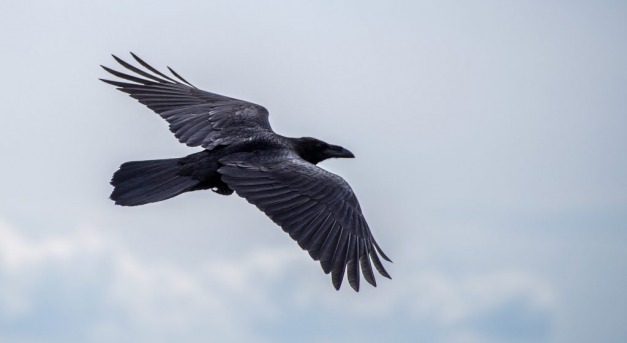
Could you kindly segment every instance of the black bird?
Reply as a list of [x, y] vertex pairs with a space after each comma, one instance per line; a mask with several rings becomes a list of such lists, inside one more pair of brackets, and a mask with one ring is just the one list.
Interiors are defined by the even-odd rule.
[[169, 128], [180, 142], [192, 147], [201, 146], [203, 151], [180, 158], [126, 162], [114, 173], [111, 184], [115, 187], [110, 197], [117, 205], [136, 206], [165, 200], [189, 191], [210, 189], [222, 195], [236, 193], [259, 208], [295, 240], [315, 260], [320, 261], [323, 271], [331, 274], [334, 287], [339, 290], [346, 270], [350, 285], [355, 291], [359, 291], [360, 269], [367, 282], [376, 287], [371, 261], [381, 275], [390, 278], [377, 255], [391, 262], [375, 241], [363, 215], [358, 201], [349, 185], [344, 179], [315, 165], [328, 158], [354, 158], [353, 154], [345, 148], [308, 137], [298, 138], [284, 137], [272, 131], [268, 118], [268, 111], [262, 106], [200, 90], [188, 82], [169, 67], [172, 77], [165, 75], [132, 53], [133, 58], [146, 70], [141, 69], [113, 56], [116, 61], [135, 75], [126, 74], [102, 66], [107, 72], [125, 81], [101, 80], [128, 94], [158, 114], [169, 123]]

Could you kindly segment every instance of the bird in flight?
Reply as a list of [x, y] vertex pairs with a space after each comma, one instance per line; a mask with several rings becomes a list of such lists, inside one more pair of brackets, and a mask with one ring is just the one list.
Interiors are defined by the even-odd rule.
[[391, 262], [374, 239], [355, 195], [346, 180], [317, 166], [319, 162], [332, 158], [354, 158], [353, 154], [345, 148], [308, 137], [296, 138], [285, 137], [274, 132], [269, 123], [267, 110], [262, 106], [198, 89], [170, 68], [171, 76], [162, 73], [131, 53], [135, 60], [143, 69], [128, 63], [114, 55], [114, 59], [128, 71], [124, 73], [102, 66], [107, 72], [122, 80], [101, 80], [128, 94], [158, 114], [169, 123], [170, 130], [180, 142], [192, 147], [203, 147], [202, 151], [180, 158], [125, 162], [114, 174], [111, 181], [114, 189], [110, 197], [117, 205], [136, 206], [165, 200], [186, 192], [210, 189], [218, 194], [229, 195], [235, 192], [262, 211], [294, 239], [314, 260], [319, 261], [324, 272], [331, 275], [333, 285], [338, 291], [346, 273], [351, 288], [358, 292], [360, 283], [360, 271], [367, 282], [376, 287], [372, 264], [383, 277], [390, 278], [379, 257]]

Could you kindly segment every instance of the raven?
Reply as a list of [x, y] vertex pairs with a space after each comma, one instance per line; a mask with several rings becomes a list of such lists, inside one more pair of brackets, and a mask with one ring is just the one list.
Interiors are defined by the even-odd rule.
[[352, 189], [344, 179], [315, 165], [328, 158], [354, 158], [353, 154], [345, 148], [308, 137], [298, 138], [283, 137], [273, 131], [268, 120], [268, 111], [262, 106], [198, 89], [170, 68], [171, 77], [157, 70], [131, 52], [132, 56], [145, 70], [132, 65], [113, 55], [114, 60], [135, 75], [130, 75], [102, 66], [107, 72], [126, 81], [99, 79], [126, 93], [158, 114], [169, 123], [169, 128], [180, 142], [192, 147], [200, 146], [205, 150], [180, 158], [126, 162], [115, 172], [111, 181], [114, 189], [110, 197], [118, 205], [133, 206], [162, 201], [190, 191], [210, 189], [218, 194], [229, 195], [234, 192], [256, 206], [293, 238], [314, 260], [319, 261], [324, 272], [331, 275], [333, 286], [339, 290], [346, 271], [349, 284], [355, 291], [359, 291], [360, 269], [366, 281], [376, 287], [371, 261], [382, 276], [390, 278], [378, 256], [391, 262], [375, 241]]

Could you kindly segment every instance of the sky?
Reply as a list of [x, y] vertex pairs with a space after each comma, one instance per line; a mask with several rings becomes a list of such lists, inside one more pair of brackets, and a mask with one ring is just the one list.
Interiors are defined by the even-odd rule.
[[[462, 342], [627, 342], [627, 158], [627, 40], [627, 4], [619, 1], [263, 1], [180, 1], [171, 3], [61, 0], [8, 2], [0, 13], [2, 123], [0, 133], [0, 341], [9, 343], [88, 342]], [[258, 103], [269, 109], [271, 126], [284, 136], [313, 136], [350, 149], [357, 158], [322, 162], [321, 166], [344, 177], [354, 188], [377, 241], [394, 262], [386, 267], [394, 279], [378, 278], [377, 289], [366, 285], [357, 294], [346, 284], [335, 292], [327, 274], [278, 227], [242, 198], [198, 191], [151, 205], [123, 209], [109, 200], [110, 176], [125, 161], [178, 157], [199, 151], [177, 143], [163, 119], [98, 79], [107, 75], [98, 65], [116, 66], [111, 53], [128, 59], [130, 50], [160, 69], [169, 65], [195, 85], [209, 91]]]

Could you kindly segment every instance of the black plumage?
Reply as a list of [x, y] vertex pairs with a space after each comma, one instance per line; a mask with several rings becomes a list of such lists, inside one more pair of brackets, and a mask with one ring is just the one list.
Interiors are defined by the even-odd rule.
[[111, 197], [117, 205], [134, 206], [165, 200], [185, 192], [208, 189], [220, 194], [229, 195], [235, 192], [260, 209], [294, 239], [315, 261], [320, 261], [323, 271], [331, 274], [334, 287], [339, 290], [346, 271], [349, 283], [354, 290], [359, 291], [360, 270], [367, 282], [376, 287], [372, 265], [382, 275], [390, 279], [379, 258], [391, 261], [382, 251], [374, 239], [352, 189], [344, 179], [315, 165], [328, 158], [353, 158], [353, 153], [339, 146], [332, 145], [314, 138], [290, 138], [279, 135], [272, 131], [268, 118], [268, 111], [262, 106], [204, 91], [192, 85], [168, 67], [173, 77], [163, 74], [136, 56], [131, 54], [145, 71], [114, 56], [115, 61], [136, 75], [125, 74], [103, 66], [106, 71], [125, 81], [101, 80], [115, 86], [151, 109], [168, 122], [170, 129], [181, 142], [193, 147], [200, 146], [205, 150], [182, 158], [129, 162], [122, 164], [110, 182], [114, 187]]

